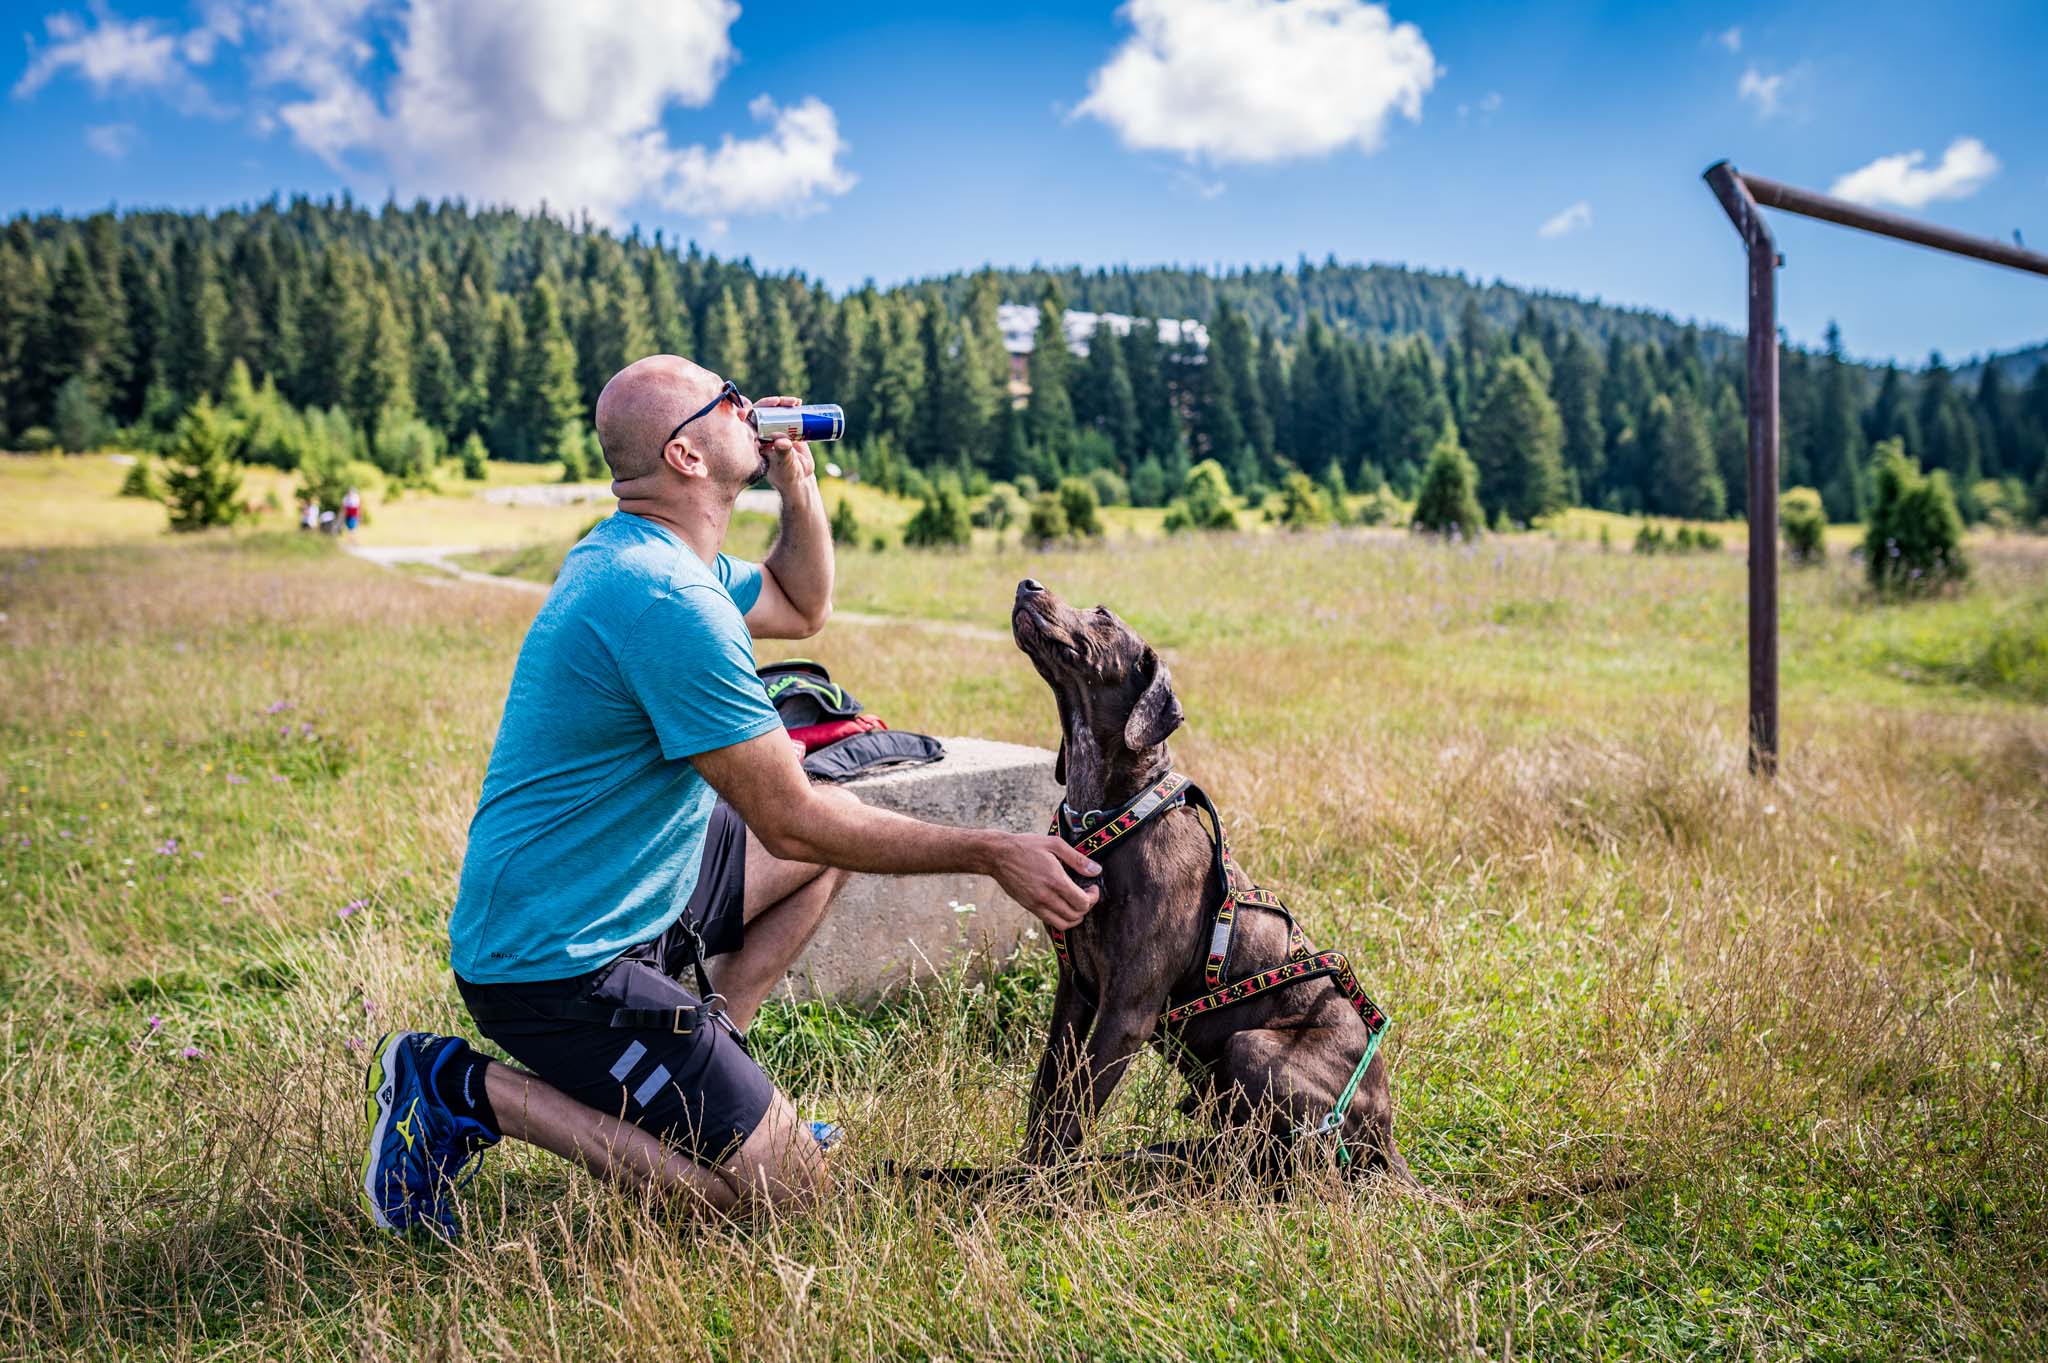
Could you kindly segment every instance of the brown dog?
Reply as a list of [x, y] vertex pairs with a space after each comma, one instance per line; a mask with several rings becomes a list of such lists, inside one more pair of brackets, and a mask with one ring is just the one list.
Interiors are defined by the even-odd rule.
[[[1227, 1129], [1252, 1132], [1259, 1154], [1270, 1159], [1286, 1151], [1295, 1133], [1329, 1116], [1369, 1039], [1363, 1019], [1328, 978], [1306, 980], [1182, 1022], [1176, 1046], [1158, 1023], [1164, 1009], [1205, 992], [1202, 955], [1222, 892], [1206, 827], [1195, 808], [1184, 804], [1148, 821], [1097, 858], [1103, 869], [1100, 900], [1066, 939], [1050, 1036], [1034, 1085], [1025, 1157], [1046, 1164], [1072, 1150], [1143, 1045], [1158, 1045], [1190, 1083], [1189, 1111], [1211, 1111]], [[1161, 778], [1171, 768], [1166, 739], [1185, 719], [1165, 665], [1155, 650], [1104, 607], [1078, 612], [1028, 578], [1017, 587], [1012, 634], [1056, 696], [1062, 733], [1057, 770], [1070, 810], [1117, 809]], [[1360, 1154], [1350, 1168], [1382, 1168], [1412, 1182], [1394, 1142], [1386, 1058], [1373, 1059], [1343, 1118], [1339, 1139]], [[1270, 911], [1245, 906], [1236, 916], [1232, 974], [1238, 977], [1285, 963], [1289, 948], [1285, 920]]]

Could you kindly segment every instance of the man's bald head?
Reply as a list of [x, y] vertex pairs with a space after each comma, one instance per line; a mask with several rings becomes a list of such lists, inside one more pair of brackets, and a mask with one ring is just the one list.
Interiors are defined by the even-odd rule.
[[621, 481], [648, 476], [661, 466], [665, 439], [676, 424], [711, 400], [721, 383], [711, 372], [685, 358], [673, 355], [654, 355], [638, 360], [612, 376], [597, 401], [595, 419], [604, 458], [615, 480]]

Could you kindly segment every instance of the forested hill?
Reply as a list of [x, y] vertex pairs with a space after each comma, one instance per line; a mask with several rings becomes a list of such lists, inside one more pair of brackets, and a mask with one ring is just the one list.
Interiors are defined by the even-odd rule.
[[[1191, 270], [982, 271], [836, 296], [813, 280], [541, 215], [444, 203], [381, 207], [300, 199], [211, 215], [161, 212], [15, 218], [0, 233], [0, 447], [161, 447], [197, 403], [223, 408], [235, 457], [306, 469], [309, 487], [345, 478], [348, 459], [369, 459], [395, 480], [426, 478], [442, 458], [560, 460], [569, 478], [598, 471], [589, 415], [601, 385], [624, 363], [655, 350], [690, 354], [751, 392], [799, 392], [845, 404], [852, 436], [838, 457], [867, 478], [908, 489], [945, 470], [969, 482], [1090, 475], [1107, 494], [1155, 504], [1175, 494], [1193, 463], [1213, 459], [1241, 490], [1279, 487], [1290, 472], [1409, 495], [1438, 445], [1462, 445], [1472, 456], [1486, 513], [1524, 521], [1570, 501], [1684, 517], [1715, 517], [1740, 508], [1744, 445], [1739, 348], [1732, 337], [1642, 312], [1398, 268], [1314, 265], [1210, 275]], [[1847, 362], [1833, 339], [1824, 353], [1788, 349], [1781, 368], [1785, 481], [1817, 487], [1838, 519], [1856, 516], [1869, 490], [1870, 450], [1888, 438], [1955, 480], [1967, 515], [2024, 514], [2048, 496], [2048, 367], [2020, 386], [1994, 365], [1968, 381], [1946, 368], [1877, 371]], [[1208, 324], [1208, 350], [1167, 343], [1152, 325], [1096, 332], [1085, 358], [1067, 353], [1060, 314], [1066, 308], [1199, 318]], [[1039, 306], [1027, 402], [1014, 404], [997, 307], [1005, 301]]]
[[[1296, 338], [1312, 315], [1338, 333], [1363, 338], [1392, 339], [1421, 336], [1440, 349], [1456, 340], [1472, 310], [1494, 329], [1513, 329], [1529, 311], [1550, 326], [1575, 329], [1600, 342], [1674, 344], [1692, 327], [1667, 315], [1509, 285], [1476, 283], [1459, 274], [1438, 273], [1398, 266], [1341, 264], [1333, 257], [1319, 265], [1303, 260], [1291, 269], [1271, 265], [1214, 272], [1182, 267], [1034, 268], [997, 270], [995, 275], [1007, 300], [1037, 300], [1048, 282], [1057, 284], [1071, 308], [1136, 316], [1208, 318], [1223, 301], [1244, 314], [1255, 332], [1270, 326], [1283, 341]], [[1741, 345], [1740, 338], [1717, 328], [1697, 328], [1700, 353], [1718, 359]], [[935, 280], [956, 303], [965, 297], [975, 275], [953, 274]]]

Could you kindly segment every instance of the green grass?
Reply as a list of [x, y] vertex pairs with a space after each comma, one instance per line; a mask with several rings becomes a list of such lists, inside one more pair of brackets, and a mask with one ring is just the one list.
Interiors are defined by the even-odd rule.
[[[826, 1205], [764, 1226], [691, 1227], [533, 1151], [498, 1151], [466, 1199], [470, 1235], [455, 1249], [378, 1239], [352, 1202], [362, 1044], [388, 1025], [464, 1029], [445, 965], [445, 913], [497, 715], [533, 596], [408, 579], [287, 533], [0, 551], [0, 1350], [6, 1356], [1001, 1357], [2032, 1357], [2048, 1323], [2048, 711], [1971, 660], [2039, 635], [2041, 561], [2025, 543], [1983, 545], [1969, 594], [1897, 608], [1869, 605], [1848, 562], [1785, 576], [1785, 771], [1759, 787], [1742, 770], [1742, 563], [1736, 554], [1651, 559], [1532, 534], [1457, 549], [1375, 532], [1129, 540], [1086, 551], [844, 554], [842, 609], [1000, 626], [1017, 577], [1113, 607], [1166, 647], [1191, 721], [1174, 751], [1222, 805], [1243, 862], [1293, 903], [1317, 940], [1343, 945], [1397, 1021], [1388, 1043], [1401, 1142], [1427, 1182], [1478, 1203], [1466, 1209], [1313, 1176], [1282, 1201], [1233, 1182], [1148, 1186], [1089, 1179], [972, 1197], [909, 1191], [881, 1176], [879, 1160], [995, 1162], [1016, 1148], [1053, 977], [1036, 946], [1000, 974], [969, 968], [877, 1009], [773, 1004], [757, 1029], [763, 1058], [806, 1110], [840, 1119], [853, 1135]], [[1007, 642], [842, 621], [816, 640], [762, 649], [819, 657], [895, 724], [1043, 744], [1053, 739], [1051, 697]], [[1141, 1063], [1093, 1139], [1113, 1149], [1185, 1130], [1171, 1074]], [[1624, 1193], [1571, 1194], [1579, 1179], [1618, 1169], [1639, 1179]], [[735, 547], [758, 553], [769, 527], [749, 522]]]

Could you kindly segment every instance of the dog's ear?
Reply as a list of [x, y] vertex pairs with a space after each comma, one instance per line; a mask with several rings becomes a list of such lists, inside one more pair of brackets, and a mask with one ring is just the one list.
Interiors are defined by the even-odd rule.
[[1164, 662], [1153, 649], [1147, 648], [1144, 661], [1150, 668], [1150, 679], [1128, 717], [1125, 729], [1125, 744], [1132, 752], [1144, 751], [1161, 743], [1184, 722], [1184, 711], [1173, 689], [1169, 672]]

